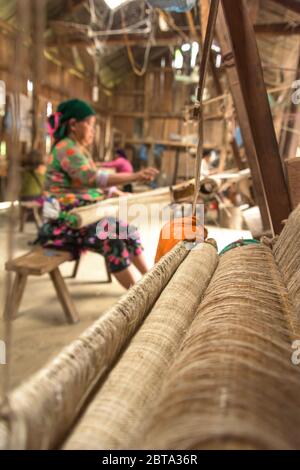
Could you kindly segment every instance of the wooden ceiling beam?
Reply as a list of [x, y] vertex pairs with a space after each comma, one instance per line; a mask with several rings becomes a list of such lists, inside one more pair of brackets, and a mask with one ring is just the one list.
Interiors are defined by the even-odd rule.
[[[293, 24], [286, 22], [280, 22], [282, 23], [259, 24], [254, 26], [255, 33], [260, 36], [263, 35], [281, 35], [283, 36], [300, 35], [300, 24]], [[170, 31], [162, 33], [162, 32], [157, 36], [153, 42], [152, 47], [158, 47], [179, 46], [188, 41], [193, 41], [195, 38], [194, 33], [198, 39], [200, 36], [200, 29], [196, 27], [192, 37], [185, 36], [184, 38], [175, 33]], [[83, 47], [88, 47], [94, 44], [89, 38], [71, 38], [67, 36], [60, 35], [59, 43], [56, 38], [52, 38], [46, 42], [47, 47], [58, 47], [62, 44], [70, 47], [74, 46]], [[115, 47], [120, 46], [124, 46], [124, 40], [119, 36], [111, 36], [108, 38], [104, 38], [98, 37], [99, 43], [104, 42], [106, 46], [110, 46]], [[128, 38], [128, 45], [133, 46], [146, 47], [149, 40], [140, 35], [130, 35]]]
[[298, 0], [274, 0], [272, 1], [278, 4], [279, 4], [285, 8], [289, 9], [295, 12], [300, 14], [300, 1]]

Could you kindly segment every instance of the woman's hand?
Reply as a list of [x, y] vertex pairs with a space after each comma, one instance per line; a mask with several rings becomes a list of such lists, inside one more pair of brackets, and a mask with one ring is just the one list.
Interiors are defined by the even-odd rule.
[[[134, 182], [149, 182], [154, 180], [159, 173], [159, 171], [153, 168], [148, 168], [136, 173], [127, 173], [111, 174], [107, 175], [107, 186], [117, 186], [126, 184]], [[100, 172], [101, 174], [101, 169]]]
[[136, 173], [136, 181], [141, 182], [148, 182], [152, 181], [156, 178], [159, 173], [160, 172], [156, 169], [152, 168], [146, 168]]

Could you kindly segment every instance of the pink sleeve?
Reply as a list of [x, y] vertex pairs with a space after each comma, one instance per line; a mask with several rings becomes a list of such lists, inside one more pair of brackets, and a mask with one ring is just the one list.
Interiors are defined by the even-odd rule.
[[109, 162], [101, 163], [101, 167], [106, 168], [116, 168], [118, 165], [117, 161], [111, 161], [113, 162]]

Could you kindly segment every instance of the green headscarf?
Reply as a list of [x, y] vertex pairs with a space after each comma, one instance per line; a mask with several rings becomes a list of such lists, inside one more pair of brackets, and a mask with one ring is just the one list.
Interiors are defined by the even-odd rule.
[[60, 104], [57, 109], [57, 112], [51, 116], [48, 121], [49, 133], [55, 138], [56, 143], [61, 140], [67, 136], [68, 128], [68, 122], [72, 119], [76, 119], [76, 121], [82, 121], [87, 118], [91, 116], [95, 116], [96, 114], [95, 110], [86, 102], [78, 99], [71, 99]]

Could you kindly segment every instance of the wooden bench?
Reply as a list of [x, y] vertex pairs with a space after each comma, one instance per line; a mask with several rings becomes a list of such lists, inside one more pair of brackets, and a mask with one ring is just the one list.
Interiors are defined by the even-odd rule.
[[7, 271], [12, 271], [16, 273], [13, 285], [10, 293], [8, 296], [5, 308], [5, 318], [9, 318], [14, 319], [17, 315], [26, 285], [27, 279], [29, 275], [38, 276], [49, 274], [55, 288], [59, 300], [63, 308], [67, 321], [72, 324], [79, 322], [79, 317], [64, 280], [58, 267], [68, 261], [73, 261], [72, 254], [68, 252], [50, 249], [38, 248], [20, 257], [6, 263], [5, 267]]
[[[71, 253], [64, 251], [40, 247], [20, 257], [6, 263], [5, 267], [7, 271], [12, 271], [16, 273], [14, 283], [6, 305], [4, 314], [6, 318], [11, 317], [14, 319], [17, 315], [29, 275], [40, 276], [48, 273], [54, 285], [59, 300], [62, 306], [68, 322], [72, 324], [79, 321], [79, 317], [64, 280], [59, 270], [59, 266], [66, 262], [74, 261]], [[98, 281], [97, 284], [108, 284], [112, 282], [112, 278], [106, 259], [105, 264], [107, 276], [107, 280], [103, 281]], [[73, 279], [77, 277], [81, 256], [75, 263], [74, 269], [70, 278]]]

